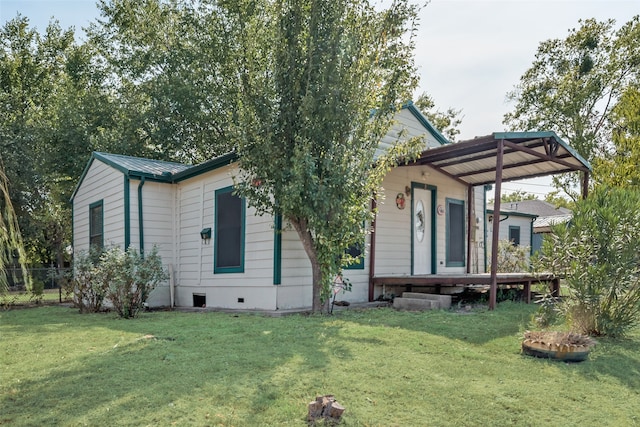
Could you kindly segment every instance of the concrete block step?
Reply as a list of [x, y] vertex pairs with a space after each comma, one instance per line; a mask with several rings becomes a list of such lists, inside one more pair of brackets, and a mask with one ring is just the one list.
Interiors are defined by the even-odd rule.
[[393, 302], [393, 306], [395, 309], [402, 310], [420, 311], [427, 310], [436, 309], [440, 308], [438, 301], [431, 300], [420, 298], [395, 298]]
[[403, 292], [402, 298], [423, 299], [427, 300], [438, 301], [439, 305], [439, 308], [448, 309], [451, 307], [452, 298], [451, 295], [444, 295], [423, 293], [409, 292]]

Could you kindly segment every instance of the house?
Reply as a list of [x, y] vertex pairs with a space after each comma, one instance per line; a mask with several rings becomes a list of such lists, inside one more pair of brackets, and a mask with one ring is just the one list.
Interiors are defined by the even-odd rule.
[[[233, 194], [233, 178], [238, 172], [235, 153], [227, 154], [195, 166], [94, 152], [73, 194], [73, 245], [75, 254], [88, 250], [90, 245], [132, 247], [142, 251], [156, 244], [171, 276], [167, 284], [156, 289], [148, 301], [150, 305], [273, 310], [311, 307], [311, 267], [296, 232], [279, 217], [260, 216], [241, 198]], [[484, 183], [495, 182], [498, 189], [500, 181], [574, 170], [588, 171], [588, 164], [553, 133], [495, 133], [480, 139], [450, 145], [411, 103], [396, 115], [396, 123], [380, 145], [392, 144], [401, 134], [405, 137], [424, 136], [423, 154], [411, 164], [393, 169], [383, 180], [384, 199], [376, 201], [378, 209], [372, 233], [367, 236], [362, 261], [343, 272], [352, 285], [352, 291], [340, 297], [351, 302], [371, 301], [384, 294], [386, 285], [434, 280], [439, 276], [460, 277], [480, 271], [484, 255], [486, 229], [481, 218], [485, 210]], [[509, 168], [512, 163], [530, 162], [528, 168]]]
[[492, 237], [492, 231], [496, 221], [500, 221], [499, 240], [504, 240], [512, 242], [515, 246], [525, 246], [529, 248], [527, 255], [527, 262], [529, 255], [533, 253], [531, 249], [533, 244], [533, 225], [537, 217], [537, 215], [519, 211], [514, 209], [515, 203], [506, 203], [507, 207], [501, 208], [499, 217], [495, 215], [493, 209], [486, 209], [486, 215], [488, 226], [488, 236], [489, 248]]
[[540, 249], [544, 235], [550, 232], [552, 225], [570, 221], [572, 217], [572, 212], [570, 209], [556, 206], [553, 204], [543, 200], [525, 200], [509, 204], [509, 211], [525, 214], [535, 215], [536, 217], [532, 224], [531, 251], [532, 254]]

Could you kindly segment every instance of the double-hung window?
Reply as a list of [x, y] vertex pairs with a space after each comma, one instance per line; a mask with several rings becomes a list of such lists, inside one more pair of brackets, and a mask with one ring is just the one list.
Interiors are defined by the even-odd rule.
[[103, 237], [104, 235], [103, 220], [104, 216], [103, 207], [103, 202], [101, 199], [100, 201], [93, 203], [89, 207], [89, 242], [91, 247], [97, 250], [102, 250], [104, 246], [104, 241]]

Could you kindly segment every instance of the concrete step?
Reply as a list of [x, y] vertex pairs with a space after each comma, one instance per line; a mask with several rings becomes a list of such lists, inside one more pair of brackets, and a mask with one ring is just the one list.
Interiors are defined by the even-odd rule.
[[402, 297], [403, 298], [422, 299], [436, 301], [439, 303], [439, 308], [448, 309], [451, 307], [452, 298], [451, 295], [445, 295], [433, 294], [410, 292], [403, 292]]
[[438, 301], [430, 300], [422, 298], [403, 298], [395, 298], [393, 302], [393, 308], [400, 310], [420, 311], [427, 310], [436, 309], [440, 307]]

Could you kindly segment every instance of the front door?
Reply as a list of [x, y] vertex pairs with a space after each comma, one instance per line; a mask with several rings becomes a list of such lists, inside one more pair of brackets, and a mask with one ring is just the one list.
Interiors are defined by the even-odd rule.
[[413, 252], [412, 275], [432, 274], [431, 264], [432, 266], [432, 195], [431, 190], [418, 188], [413, 188], [412, 205], [412, 211]]

